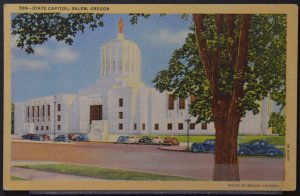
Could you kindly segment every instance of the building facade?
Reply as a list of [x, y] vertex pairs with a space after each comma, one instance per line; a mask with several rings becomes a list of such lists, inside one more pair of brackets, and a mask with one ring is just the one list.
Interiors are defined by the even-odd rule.
[[[160, 135], [185, 135], [189, 126], [185, 121], [188, 116], [188, 108], [191, 98], [180, 98], [175, 100], [172, 94], [168, 92], [161, 93], [155, 89], [145, 85], [141, 79], [141, 53], [138, 45], [133, 42], [124, 38], [123, 28], [120, 24], [117, 39], [107, 42], [100, 47], [100, 68], [99, 79], [93, 84], [75, 94], [62, 94], [32, 99], [28, 101], [20, 102], [15, 102], [15, 134], [20, 135], [27, 133], [46, 133], [50, 135], [54, 135], [72, 133], [87, 133], [94, 140], [98, 140], [102, 141], [113, 140], [119, 135], [143, 134]], [[240, 133], [245, 134], [271, 134], [268, 124], [271, 105], [269, 99], [264, 99], [261, 104], [260, 113], [256, 115], [249, 113], [242, 120], [240, 127]], [[195, 118], [191, 118], [191, 122], [189, 128], [191, 135], [212, 135], [216, 132], [212, 123], [203, 123], [195, 124]]]

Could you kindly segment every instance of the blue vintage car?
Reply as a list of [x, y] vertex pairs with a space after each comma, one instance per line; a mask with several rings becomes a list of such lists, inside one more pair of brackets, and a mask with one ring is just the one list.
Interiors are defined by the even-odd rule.
[[44, 140], [42, 136], [37, 134], [33, 134], [31, 137], [31, 140], [34, 141], [43, 141]]
[[69, 142], [70, 141], [68, 136], [66, 135], [60, 135], [56, 137], [55, 137], [54, 141], [63, 142]]
[[126, 143], [127, 139], [128, 141], [129, 136], [119, 136], [116, 142], [117, 143], [121, 144], [122, 143]]
[[191, 147], [192, 152], [196, 153], [205, 152], [214, 152], [214, 150], [215, 140], [213, 139], [208, 139], [206, 140], [202, 143], [193, 143]]
[[89, 137], [88, 136], [83, 134], [81, 134], [77, 135], [74, 139], [74, 141], [85, 141], [85, 142], [89, 141]]
[[276, 156], [282, 156], [284, 155], [283, 151], [273, 145], [268, 143], [267, 141], [261, 140], [256, 140], [249, 143], [240, 144], [238, 150], [238, 154], [242, 156], [243, 155], [259, 155]]

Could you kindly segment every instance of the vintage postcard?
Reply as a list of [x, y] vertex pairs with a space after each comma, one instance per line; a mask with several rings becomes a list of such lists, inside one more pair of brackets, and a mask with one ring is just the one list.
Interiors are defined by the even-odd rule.
[[240, 190], [273, 191], [296, 190], [296, 137], [297, 79], [298, 7], [294, 5], [145, 5], [76, 4], [4, 4], [4, 157], [4, 190], [194, 190]]

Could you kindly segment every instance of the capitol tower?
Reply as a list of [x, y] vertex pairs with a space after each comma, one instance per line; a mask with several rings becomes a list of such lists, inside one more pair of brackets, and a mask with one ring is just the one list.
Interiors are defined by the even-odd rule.
[[130, 86], [136, 83], [141, 83], [141, 53], [139, 48], [137, 44], [130, 40], [125, 39], [124, 32], [124, 25], [123, 20], [124, 19], [120, 18], [118, 24], [118, 30], [117, 39], [108, 41], [100, 47], [100, 77], [103, 78], [110, 79], [115, 81], [117, 80], [125, 82]]

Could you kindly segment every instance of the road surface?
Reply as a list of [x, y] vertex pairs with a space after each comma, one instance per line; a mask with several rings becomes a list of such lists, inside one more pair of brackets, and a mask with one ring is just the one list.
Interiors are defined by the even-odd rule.
[[[205, 154], [199, 153], [168, 151], [158, 149], [156, 145], [149, 145], [98, 143], [94, 142], [82, 143], [60, 144], [25, 142], [12, 142], [12, 162], [25, 161], [48, 161], [61, 162], [73, 164], [81, 164], [109, 168], [139, 171], [188, 177], [212, 180], [213, 172], [214, 155], [206, 153]], [[280, 158], [260, 157], [241, 157], [239, 160], [240, 180], [283, 180], [284, 176], [284, 159]]]

